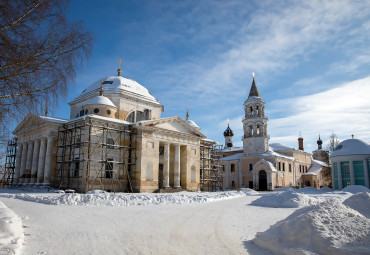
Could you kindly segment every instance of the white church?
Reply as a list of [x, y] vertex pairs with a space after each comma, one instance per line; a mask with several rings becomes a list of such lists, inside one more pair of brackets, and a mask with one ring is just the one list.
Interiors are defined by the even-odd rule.
[[317, 143], [319, 148], [312, 153], [304, 152], [303, 140], [302, 136], [298, 138], [298, 149], [293, 148], [277, 143], [273, 144], [269, 144], [269, 136], [267, 130], [268, 119], [265, 115], [264, 109], [265, 103], [258, 90], [254, 76], [249, 95], [247, 99], [244, 103], [244, 109], [245, 115], [242, 121], [244, 133], [242, 148], [233, 146], [233, 130], [228, 126], [224, 133], [225, 141], [225, 146], [223, 151], [224, 157], [222, 161], [224, 171], [223, 174], [223, 185], [224, 189], [230, 189], [251, 188], [257, 190], [273, 190], [278, 187], [283, 187], [287, 186], [296, 187], [302, 187], [309, 186], [319, 188], [322, 186], [331, 186], [332, 180], [327, 151], [322, 149], [322, 142], [319, 136]]
[[207, 162], [201, 160], [205, 155], [209, 154], [216, 143], [206, 139], [194, 121], [177, 117], [162, 118], [163, 106], [146, 88], [135, 81], [121, 76], [121, 70], [119, 67], [117, 76], [110, 76], [87, 87], [83, 92], [70, 102], [70, 120], [47, 116], [40, 116], [29, 114], [16, 128], [12, 133], [17, 137], [18, 143], [12, 185], [32, 186], [50, 186], [61, 189], [73, 189], [79, 192], [85, 192], [96, 189], [112, 191], [148, 192], [157, 192], [175, 190], [183, 190], [198, 191], [205, 183], [201, 183], [201, 167], [207, 167]]

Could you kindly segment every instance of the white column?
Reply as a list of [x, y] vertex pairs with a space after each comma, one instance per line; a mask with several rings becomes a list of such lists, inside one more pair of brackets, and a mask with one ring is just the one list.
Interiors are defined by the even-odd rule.
[[180, 188], [180, 145], [175, 145], [175, 150], [174, 167], [174, 188]]
[[44, 178], [43, 185], [48, 185], [50, 184], [50, 180], [52, 167], [52, 160], [53, 142], [54, 138], [50, 136], [48, 137], [47, 138], [47, 147], [45, 161]]
[[30, 182], [30, 178], [32, 166], [33, 148], [34, 141], [32, 139], [28, 144], [27, 156], [26, 167], [24, 175], [24, 181], [23, 183], [24, 185], [29, 183]]
[[24, 180], [24, 176], [26, 167], [27, 158], [28, 142], [24, 142], [23, 145], [22, 152], [21, 163], [19, 177], [19, 184], [23, 184]]
[[342, 177], [340, 162], [338, 160], [337, 164], [338, 178], [338, 189], [342, 190], [341, 189], [343, 188]]
[[243, 160], [239, 159], [238, 166], [238, 173], [239, 177], [238, 175], [239, 179], [238, 181], [239, 183], [239, 188], [242, 188], [243, 183], [242, 182], [242, 161]]
[[169, 144], [165, 144], [164, 147], [164, 158], [163, 179], [164, 177], [163, 183], [163, 187], [165, 188], [169, 188], [169, 162], [170, 164], [169, 156], [170, 152], [169, 149], [170, 145]]
[[20, 170], [22, 155], [22, 145], [23, 145], [22, 143], [18, 143], [18, 148], [16, 158], [16, 162], [14, 174], [13, 184], [17, 184], [19, 180]]
[[368, 161], [369, 160], [365, 159], [363, 161], [364, 170], [365, 186], [368, 188], [370, 188], [369, 184], [369, 180], [368, 167]]
[[355, 185], [355, 179], [354, 170], [353, 161], [349, 161], [350, 175], [351, 185]]
[[33, 155], [32, 162], [32, 166], [31, 175], [30, 184], [35, 184], [36, 180], [37, 173], [38, 161], [39, 155], [39, 151], [40, 139], [39, 141], [38, 139], [34, 141]]
[[332, 162], [332, 174], [331, 172], [332, 176], [332, 189], [334, 190], [339, 188], [335, 186], [335, 182], [334, 167], [334, 163], [336, 162]]
[[43, 181], [44, 173], [46, 148], [46, 138], [42, 138], [40, 144], [41, 142], [40, 149], [40, 150], [38, 162], [37, 179], [37, 184], [41, 184]]

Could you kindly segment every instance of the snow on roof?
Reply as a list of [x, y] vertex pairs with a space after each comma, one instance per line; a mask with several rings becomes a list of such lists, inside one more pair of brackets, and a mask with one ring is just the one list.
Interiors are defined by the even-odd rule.
[[70, 120], [64, 119], [63, 119], [52, 117], [39, 115], [38, 117], [39, 117], [45, 120], [50, 122], [61, 123], [65, 123], [69, 121]]
[[277, 171], [273, 163], [264, 159], [261, 159], [261, 160], [256, 163], [256, 164], [260, 162], [263, 163], [267, 164], [267, 166], [268, 164], [272, 172], [277, 172]]
[[330, 157], [342, 156], [349, 155], [357, 155], [370, 154], [370, 144], [366, 141], [358, 139], [347, 139], [338, 144], [334, 151], [332, 153]]
[[[135, 81], [121, 76], [110, 76], [105, 78], [103, 84], [104, 93], [121, 94], [131, 94], [142, 98], [152, 102], [159, 104], [159, 103], [150, 93], [146, 88]], [[99, 93], [101, 85], [101, 80], [98, 80], [91, 85], [87, 88], [77, 97], [73, 100], [71, 102], [85, 98], [95, 94]]]
[[308, 171], [305, 175], [316, 175], [321, 171], [323, 167], [328, 167], [328, 165], [324, 162], [317, 160], [311, 159], [311, 162], [312, 164]]
[[272, 143], [274, 144], [270, 144], [269, 146], [271, 150], [276, 151], [283, 151], [292, 150], [295, 148], [289, 147], [288, 146], [278, 143]]
[[104, 120], [117, 123], [125, 124], [130, 125], [134, 124], [135, 123], [131, 123], [123, 120], [111, 118], [109, 117], [105, 117], [97, 115], [92, 114], [88, 114], [88, 115], [81, 116], [70, 120], [71, 121], [77, 121], [75, 120], [85, 119], [86, 117], [90, 117], [92, 118]]
[[236, 153], [238, 154], [233, 154], [233, 155], [222, 158], [220, 159], [224, 161], [233, 160], [237, 160], [244, 156], [244, 153]]
[[228, 147], [226, 148], [225, 148], [221, 151], [226, 152], [237, 151], [241, 151], [244, 149], [241, 147], [230, 147], [232, 148]]
[[284, 154], [273, 151], [269, 151], [264, 153], [263, 152], [262, 156], [267, 157], [280, 157], [289, 159], [294, 160], [294, 157], [291, 157]]
[[116, 108], [117, 108], [112, 102], [110, 99], [104, 96], [95, 96], [87, 101], [84, 105], [103, 105], [110, 106]]

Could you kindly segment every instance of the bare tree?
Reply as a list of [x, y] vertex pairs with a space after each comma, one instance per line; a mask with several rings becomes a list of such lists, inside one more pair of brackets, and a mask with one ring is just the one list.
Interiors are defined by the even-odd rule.
[[340, 142], [340, 141], [337, 136], [334, 132], [332, 132], [329, 138], [329, 141], [327, 145], [326, 146], [326, 150], [330, 151], [329, 152], [329, 155], [333, 152], [336, 147]]
[[84, 29], [81, 23], [72, 23], [67, 21], [65, 12], [69, 1], [59, 0], [0, 0], [0, 123], [1, 127], [0, 139], [9, 124], [20, 119], [29, 112], [43, 112], [46, 102], [55, 103], [58, 98], [66, 95], [67, 85], [75, 76], [77, 68], [90, 53], [92, 46], [92, 35]]

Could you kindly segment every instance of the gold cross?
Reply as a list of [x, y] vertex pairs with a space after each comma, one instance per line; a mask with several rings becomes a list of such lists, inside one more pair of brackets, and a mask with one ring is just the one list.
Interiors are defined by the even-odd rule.
[[252, 76], [253, 74], [253, 79], [255, 77], [255, 73], [253, 71]]
[[119, 62], [119, 70], [120, 68], [120, 64], [121, 66], [122, 62], [120, 58], [118, 64]]

